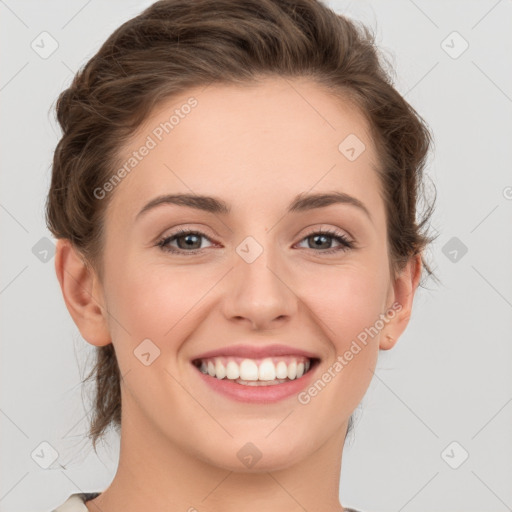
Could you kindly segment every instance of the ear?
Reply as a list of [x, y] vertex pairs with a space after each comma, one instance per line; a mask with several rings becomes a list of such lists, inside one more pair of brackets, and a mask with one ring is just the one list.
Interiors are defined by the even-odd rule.
[[100, 346], [108, 345], [111, 341], [108, 328], [107, 313], [102, 287], [96, 274], [91, 267], [87, 265], [81, 255], [72, 245], [68, 239], [59, 239], [57, 242], [55, 258], [55, 269], [66, 306], [81, 334], [84, 339], [93, 345]]
[[400, 274], [392, 285], [388, 296], [389, 304], [386, 314], [390, 319], [382, 331], [379, 346], [380, 350], [388, 350], [394, 346], [407, 327], [412, 311], [413, 303], [413, 299], [418, 286], [421, 275], [422, 266], [421, 255], [418, 254], [411, 258]]

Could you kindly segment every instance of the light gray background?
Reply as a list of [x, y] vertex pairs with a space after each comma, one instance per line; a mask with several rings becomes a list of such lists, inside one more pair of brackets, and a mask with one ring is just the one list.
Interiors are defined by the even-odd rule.
[[[366, 1], [328, 2], [334, 9], [377, 28], [378, 42], [396, 67], [396, 87], [431, 125], [436, 141], [427, 171], [439, 191], [433, 227], [441, 234], [427, 255], [443, 284], [427, 281], [430, 290], [418, 289], [410, 325], [393, 350], [381, 353], [376, 373], [359, 410], [355, 427], [345, 446], [341, 482], [341, 503], [369, 512], [414, 511], [512, 511], [512, 344], [511, 336], [512, 300], [512, 68], [511, 1]], [[98, 458], [84, 437], [90, 403], [80, 384], [93, 348], [82, 339], [64, 305], [50, 252], [45, 263], [42, 237], [52, 238], [44, 224], [44, 202], [49, 183], [52, 152], [61, 134], [50, 110], [59, 92], [68, 86], [74, 74], [94, 53], [114, 29], [149, 5], [151, 1], [10, 1], [0, 1], [1, 74], [0, 79], [2, 165], [0, 207], [2, 261], [0, 283], [2, 349], [0, 418], [2, 433], [0, 511], [48, 511], [63, 502], [71, 492], [105, 490], [117, 467], [118, 440], [112, 433], [109, 446], [100, 447]], [[43, 30], [49, 32], [60, 46], [45, 60], [30, 47]], [[47, 470], [37, 465], [37, 455], [49, 451], [48, 442], [60, 456]], [[467, 246], [467, 254], [458, 251], [455, 262], [452, 243]], [[456, 470], [449, 466], [458, 464], [466, 450], [470, 457]], [[455, 31], [470, 45], [466, 51], [453, 59], [464, 43]], [[454, 441], [458, 443], [443, 456], [444, 449]]]

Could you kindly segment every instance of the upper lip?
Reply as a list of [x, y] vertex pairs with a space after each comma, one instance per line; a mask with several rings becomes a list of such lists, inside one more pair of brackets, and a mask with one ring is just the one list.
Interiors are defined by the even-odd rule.
[[194, 357], [193, 360], [204, 359], [221, 356], [230, 356], [247, 358], [252, 359], [258, 359], [267, 357], [288, 356], [303, 356], [312, 359], [319, 359], [319, 356], [311, 352], [294, 347], [281, 344], [263, 345], [244, 345], [240, 344], [227, 347], [218, 348], [201, 354]]

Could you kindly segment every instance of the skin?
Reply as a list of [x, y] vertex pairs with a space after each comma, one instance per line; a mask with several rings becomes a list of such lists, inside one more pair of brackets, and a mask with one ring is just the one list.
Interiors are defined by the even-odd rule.
[[[421, 270], [420, 256], [413, 257], [395, 281], [389, 274], [386, 215], [375, 168], [379, 160], [366, 123], [359, 111], [308, 80], [268, 78], [253, 86], [212, 85], [191, 90], [160, 105], [120, 154], [126, 157], [141, 146], [154, 128], [194, 95], [199, 104], [116, 186], [105, 218], [104, 277], [102, 282], [67, 241], [59, 239], [55, 264], [66, 305], [84, 339], [96, 347], [114, 343], [122, 376], [122, 424], [120, 462], [112, 483], [100, 496], [86, 503], [89, 512], [174, 511], [200, 510], [205, 511], [343, 511], [338, 496], [343, 446], [349, 417], [362, 399], [370, 383], [380, 350], [391, 349], [407, 326]], [[258, 405], [236, 402], [214, 392], [202, 382], [189, 361], [201, 352], [239, 343], [260, 344], [283, 343], [317, 353], [322, 360], [316, 374], [320, 377], [347, 350], [360, 332], [371, 325], [397, 301], [402, 307], [384, 327], [307, 405], [300, 404], [295, 396], [273, 404]], [[175, 205], [163, 205], [134, 220], [146, 202], [164, 193], [189, 193], [213, 195], [231, 204], [230, 215], [213, 214]], [[285, 214], [287, 206], [298, 193], [341, 191], [360, 199], [369, 210], [372, 220], [354, 206], [342, 203], [305, 212]], [[203, 248], [198, 255], [165, 253], [156, 243], [181, 227], [198, 230], [206, 235], [194, 246]], [[331, 237], [319, 248], [307, 239], [321, 228], [335, 229], [357, 244], [355, 248], [326, 255], [324, 251], [341, 246]], [[355, 161], [349, 161], [337, 148], [348, 134], [356, 134], [367, 148]], [[236, 253], [236, 247], [248, 236], [252, 236], [264, 250], [250, 265]], [[132, 352], [147, 337], [160, 349], [160, 356], [147, 367]], [[251, 469], [243, 466], [236, 453], [248, 442], [254, 443], [263, 456]], [[183, 238], [170, 243], [176, 249], [187, 250]]]

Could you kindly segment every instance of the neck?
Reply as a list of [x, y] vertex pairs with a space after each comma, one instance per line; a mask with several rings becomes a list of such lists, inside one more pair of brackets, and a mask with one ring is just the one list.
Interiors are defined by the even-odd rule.
[[86, 503], [89, 512], [137, 512], [150, 509], [154, 512], [168, 512], [172, 511], [203, 512], [258, 512], [262, 510], [295, 512], [320, 511], [344, 512], [339, 500], [339, 485], [343, 445], [347, 425], [333, 438], [328, 439], [322, 446], [307, 458], [292, 466], [268, 471], [251, 469], [245, 472], [233, 471], [216, 466], [194, 454], [186, 452], [159, 432], [151, 432], [147, 424], [142, 425], [132, 416], [130, 421], [123, 420], [119, 463], [116, 474], [110, 486], [96, 498]]

